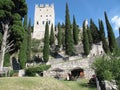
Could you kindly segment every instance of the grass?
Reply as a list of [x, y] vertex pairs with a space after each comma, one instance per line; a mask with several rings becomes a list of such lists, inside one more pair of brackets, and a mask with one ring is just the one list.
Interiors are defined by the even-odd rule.
[[52, 78], [36, 77], [24, 77], [20, 78], [16, 77], [11, 77], [7, 78], [0, 78], [0, 90], [96, 90], [95, 88], [91, 88], [87, 86], [86, 85], [86, 80], [78, 81], [80, 82], [70, 81], [60, 81]]
[[82, 79], [79, 81], [63, 81], [63, 83], [71, 88], [71, 90], [98, 90], [94, 87], [92, 87], [88, 86], [87, 82], [88, 84], [88, 80]]

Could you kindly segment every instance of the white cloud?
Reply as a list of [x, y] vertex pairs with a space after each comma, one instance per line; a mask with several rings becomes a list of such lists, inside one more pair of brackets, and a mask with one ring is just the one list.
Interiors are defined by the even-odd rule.
[[119, 29], [120, 25], [120, 16], [116, 16], [118, 15], [114, 16], [111, 20], [114, 25], [114, 29], [117, 30]]

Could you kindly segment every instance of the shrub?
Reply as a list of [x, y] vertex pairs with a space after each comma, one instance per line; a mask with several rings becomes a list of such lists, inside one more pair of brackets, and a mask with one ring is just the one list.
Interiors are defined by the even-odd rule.
[[20, 71], [16, 70], [10, 70], [9, 74], [10, 72], [10, 77], [14, 76], [18, 76], [18, 72]]
[[111, 74], [113, 73], [107, 70], [106, 70], [101, 74], [103, 75], [103, 79], [106, 80], [110, 81], [110, 80], [114, 79], [113, 75]]
[[36, 73], [40, 73], [50, 68], [50, 65], [48, 65], [42, 64], [44, 65], [37, 66], [33, 67], [35, 66], [27, 68], [25, 71], [25, 75], [28, 76], [35, 76]]

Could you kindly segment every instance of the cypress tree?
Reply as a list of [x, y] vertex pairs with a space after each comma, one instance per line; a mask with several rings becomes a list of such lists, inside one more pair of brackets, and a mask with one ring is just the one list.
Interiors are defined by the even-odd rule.
[[119, 38], [120, 36], [120, 26], [119, 28]]
[[109, 48], [111, 52], [112, 52], [117, 49], [117, 45], [116, 40], [114, 35], [113, 30], [109, 22], [106, 12], [104, 12], [104, 13], [106, 24], [108, 34]]
[[62, 44], [62, 32], [60, 23], [58, 23], [58, 44], [60, 48]]
[[27, 56], [27, 61], [30, 61], [31, 59], [31, 19], [29, 19], [28, 29], [27, 34], [27, 54], [26, 52]]
[[87, 27], [87, 33], [89, 41], [89, 48], [91, 51], [93, 42], [91, 31], [89, 27]]
[[49, 52], [50, 54], [49, 47], [49, 26], [47, 21], [46, 24], [45, 29], [44, 42], [43, 54], [43, 58], [44, 62], [47, 62], [49, 59]]
[[27, 31], [27, 18], [28, 18], [26, 14], [24, 17], [24, 19], [23, 26], [26, 31]]
[[92, 34], [93, 42], [93, 43], [97, 43], [101, 41], [100, 38], [100, 33], [97, 27], [92, 20], [91, 18], [90, 20], [90, 29]]
[[71, 28], [70, 19], [69, 13], [68, 4], [66, 2], [66, 10], [65, 23], [65, 40], [66, 54], [69, 55], [73, 55], [74, 51], [73, 52], [74, 49], [73, 44], [73, 40]]
[[77, 45], [78, 43], [78, 30], [75, 18], [73, 15], [73, 36], [74, 44]]
[[105, 37], [104, 26], [102, 20], [99, 20], [99, 26], [100, 34], [102, 42], [103, 50], [104, 48], [105, 53], [108, 53], [109, 51], [109, 47]]
[[55, 38], [53, 28], [53, 23], [51, 26], [50, 39], [50, 45], [53, 45], [55, 42]]
[[85, 20], [83, 23], [83, 44], [84, 54], [87, 55], [88, 55], [90, 50], [88, 37], [86, 28], [85, 27]]
[[21, 69], [25, 68], [25, 64], [27, 60], [26, 49], [27, 51], [27, 32], [24, 33], [24, 38], [20, 46], [19, 55], [20, 56], [18, 56], [21, 68]]

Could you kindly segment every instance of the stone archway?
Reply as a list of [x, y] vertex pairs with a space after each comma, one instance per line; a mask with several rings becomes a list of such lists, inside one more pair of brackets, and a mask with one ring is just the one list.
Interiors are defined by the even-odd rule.
[[79, 67], [72, 69], [71, 72], [71, 77], [73, 80], [77, 80], [76, 79], [84, 77], [84, 69], [83, 69]]

